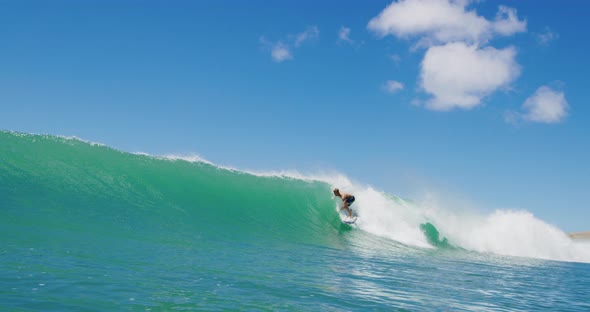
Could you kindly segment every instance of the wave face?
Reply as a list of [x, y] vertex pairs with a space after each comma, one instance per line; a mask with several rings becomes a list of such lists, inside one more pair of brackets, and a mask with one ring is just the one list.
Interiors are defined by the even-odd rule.
[[26, 135], [3, 132], [0, 136], [0, 154], [3, 160], [0, 164], [0, 204], [5, 222], [11, 225], [34, 226], [40, 229], [67, 229], [75, 232], [98, 233], [111, 236], [152, 238], [167, 241], [181, 241], [196, 235], [215, 237], [231, 236], [241, 239], [266, 238], [311, 242], [324, 240], [337, 218], [334, 213], [328, 185], [322, 182], [271, 176], [266, 177], [220, 168], [204, 162], [192, 162], [125, 153], [97, 144], [92, 144], [76, 139], [37, 135]]
[[[448, 209], [410, 202], [363, 185], [356, 184], [341, 176], [321, 177], [305, 177], [300, 175], [251, 173], [219, 167], [204, 161], [187, 161], [176, 158], [165, 158], [121, 152], [100, 144], [89, 143], [75, 138], [23, 134], [0, 131], [0, 203], [3, 235], [16, 235], [22, 239], [50, 241], [56, 236], [100, 236], [105, 238], [153, 241], [180, 246], [187, 246], [200, 239], [218, 240], [223, 239], [241, 243], [256, 242], [297, 244], [302, 243], [339, 248], [343, 231], [358, 231], [386, 241], [398, 247], [476, 251], [495, 254], [567, 261], [590, 262], [590, 246], [573, 241], [563, 232], [523, 211], [498, 211], [488, 216], [455, 213]], [[352, 206], [360, 216], [354, 229], [341, 224], [336, 211], [337, 199], [331, 199], [331, 189], [334, 185], [356, 195], [357, 200]]]

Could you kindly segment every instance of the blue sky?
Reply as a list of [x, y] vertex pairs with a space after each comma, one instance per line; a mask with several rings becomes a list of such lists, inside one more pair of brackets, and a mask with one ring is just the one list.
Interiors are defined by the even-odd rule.
[[294, 169], [304, 172], [337, 171], [382, 190], [410, 198], [428, 190], [468, 199], [484, 211], [499, 208], [525, 209], [567, 231], [590, 230], [587, 191], [590, 181], [589, 111], [586, 94], [589, 65], [588, 21], [585, 15], [590, 5], [584, 2], [530, 1], [448, 1], [444, 0], [360, 1], [33, 1], [0, 1], [0, 28], [2, 69], [0, 73], [0, 129], [76, 136], [127, 151], [157, 154], [198, 154], [211, 161], [240, 168], [264, 170]]

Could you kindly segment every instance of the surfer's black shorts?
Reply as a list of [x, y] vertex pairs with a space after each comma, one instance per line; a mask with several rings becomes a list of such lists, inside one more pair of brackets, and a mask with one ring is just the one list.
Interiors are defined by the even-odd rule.
[[350, 205], [355, 201], [355, 197], [354, 196], [350, 196], [350, 197], [346, 199], [346, 203], [348, 203]]

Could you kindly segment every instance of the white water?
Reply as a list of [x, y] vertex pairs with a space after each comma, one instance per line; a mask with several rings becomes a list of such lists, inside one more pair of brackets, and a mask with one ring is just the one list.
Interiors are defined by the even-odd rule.
[[498, 210], [486, 215], [472, 210], [456, 209], [432, 200], [420, 202], [409, 202], [377, 191], [371, 187], [361, 187], [350, 184], [342, 191], [354, 194], [357, 199], [353, 206], [359, 216], [357, 223], [359, 228], [370, 233], [395, 240], [405, 244], [421, 247], [430, 247], [419, 225], [429, 221], [436, 227], [442, 237], [446, 237], [452, 245], [479, 252], [553, 260], [590, 263], [590, 243], [572, 240], [568, 235], [556, 227], [535, 217], [532, 213], [522, 210]]

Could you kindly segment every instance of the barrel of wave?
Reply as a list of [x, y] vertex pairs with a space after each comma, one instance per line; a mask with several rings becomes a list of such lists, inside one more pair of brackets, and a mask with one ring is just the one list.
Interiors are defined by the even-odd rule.
[[401, 243], [412, 246], [428, 248], [432, 248], [420, 226], [428, 220], [415, 205], [398, 197], [381, 192], [376, 190], [370, 186], [365, 186], [353, 185], [352, 183], [340, 189], [355, 196], [355, 201], [350, 207], [359, 215], [356, 224], [359, 229], [378, 236], [394, 240]]

